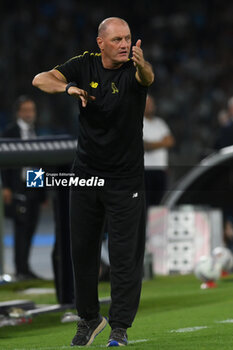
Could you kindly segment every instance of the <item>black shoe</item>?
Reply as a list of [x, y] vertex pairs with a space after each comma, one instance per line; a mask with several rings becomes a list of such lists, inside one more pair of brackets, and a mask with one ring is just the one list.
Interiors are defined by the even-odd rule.
[[82, 320], [78, 322], [78, 325], [77, 332], [73, 339], [71, 343], [71, 346], [83, 346], [87, 345], [87, 346], [91, 344], [96, 336], [104, 329], [107, 324], [107, 320], [103, 317], [100, 314], [97, 319], [89, 320], [91, 321]]
[[17, 273], [16, 276], [16, 280], [19, 281], [25, 281], [29, 280], [42, 279], [39, 277], [31, 271], [28, 271], [24, 273]]
[[111, 331], [111, 332], [107, 346], [107, 347], [120, 346], [126, 346], [128, 343], [128, 339], [126, 331], [126, 329], [120, 328], [116, 328]]

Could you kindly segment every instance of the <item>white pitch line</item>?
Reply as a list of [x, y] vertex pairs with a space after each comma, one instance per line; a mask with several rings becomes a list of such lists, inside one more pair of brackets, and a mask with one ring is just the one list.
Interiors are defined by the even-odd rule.
[[128, 342], [129, 344], [133, 344], [147, 342], [150, 340], [148, 339], [141, 339], [137, 340], [133, 340]]
[[181, 333], [198, 331], [199, 330], [209, 328], [206, 326], [198, 326], [196, 327], [181, 328], [176, 330], [172, 330], [169, 332], [174, 333]]
[[218, 321], [214, 321], [217, 323], [221, 323], [219, 324], [224, 323], [222, 324], [229, 323], [233, 323], [233, 319], [227, 319], [226, 320]]

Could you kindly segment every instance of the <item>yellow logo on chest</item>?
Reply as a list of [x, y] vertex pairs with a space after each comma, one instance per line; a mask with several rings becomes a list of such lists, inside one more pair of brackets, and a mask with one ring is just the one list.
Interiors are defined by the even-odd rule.
[[111, 85], [112, 90], [112, 94], [119, 93], [119, 91], [114, 82], [112, 82]]
[[90, 83], [90, 86], [93, 88], [97, 88], [98, 87], [98, 83], [93, 81]]

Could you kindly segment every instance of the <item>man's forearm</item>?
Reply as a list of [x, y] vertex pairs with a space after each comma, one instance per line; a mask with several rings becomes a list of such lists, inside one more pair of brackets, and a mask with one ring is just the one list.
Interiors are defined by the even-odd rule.
[[166, 148], [168, 149], [174, 146], [175, 142], [175, 141], [172, 135], [169, 135], [165, 137], [161, 140], [159, 141], [151, 141], [153, 142], [144, 141], [144, 150], [147, 151], [158, 150], [156, 149]]
[[162, 142], [160, 141], [156, 141], [152, 142], [144, 141], [144, 150], [146, 151], [150, 151], [159, 149], [164, 147]]
[[34, 86], [47, 93], [52, 93], [50, 94], [66, 92], [65, 91], [67, 83], [64, 78], [58, 71], [54, 73], [54, 71], [50, 71], [48, 72], [44, 72], [37, 74], [34, 78], [32, 82], [33, 86]]
[[152, 84], [154, 80], [154, 74], [152, 68], [152, 66], [146, 60], [145, 63], [143, 67], [137, 66], [137, 73], [140, 80], [142, 84], [143, 85], [148, 86]]

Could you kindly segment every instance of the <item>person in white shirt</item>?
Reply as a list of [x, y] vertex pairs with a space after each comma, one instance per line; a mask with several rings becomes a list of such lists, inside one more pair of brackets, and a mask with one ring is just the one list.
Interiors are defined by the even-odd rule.
[[165, 191], [167, 182], [168, 153], [168, 149], [174, 146], [175, 140], [168, 126], [164, 120], [159, 117], [155, 116], [156, 108], [155, 99], [149, 95], [147, 97], [144, 115], [144, 126], [143, 130], [144, 146], [144, 162], [145, 166], [146, 200], [147, 208], [150, 206], [159, 204]]

